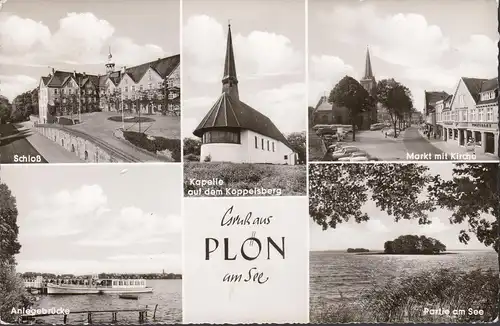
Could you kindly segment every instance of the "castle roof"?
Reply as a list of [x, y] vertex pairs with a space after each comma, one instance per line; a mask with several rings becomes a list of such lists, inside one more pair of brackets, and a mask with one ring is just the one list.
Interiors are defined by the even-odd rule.
[[[146, 73], [150, 67], [163, 78], [165, 78], [170, 75], [173, 71], [180, 63], [180, 54], [168, 57], [159, 59], [136, 66], [126, 68], [125, 73], [129, 75], [134, 82], [138, 82]], [[80, 84], [80, 86], [84, 86], [88, 81], [92, 82], [97, 87], [105, 87], [105, 83], [108, 78], [108, 75], [96, 75], [62, 71], [56, 70], [50, 77], [41, 77], [45, 85], [56, 88], [61, 87], [73, 76]], [[114, 71], [109, 75], [109, 79], [117, 86], [123, 77], [121, 71]]]

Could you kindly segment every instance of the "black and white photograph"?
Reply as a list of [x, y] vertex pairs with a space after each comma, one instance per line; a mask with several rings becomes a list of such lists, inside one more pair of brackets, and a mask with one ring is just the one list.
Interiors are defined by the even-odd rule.
[[[16, 165], [2, 165], [0, 188], [0, 324], [129, 324], [148, 323], [177, 324], [182, 322], [182, 233], [183, 223], [181, 215], [182, 185], [181, 166], [164, 164], [100, 164]], [[166, 184], [157, 180], [170, 180]]]
[[500, 196], [497, 189], [499, 165], [495, 163], [465, 163], [436, 162], [432, 163], [377, 163], [311, 164], [309, 168], [310, 262], [310, 323], [465, 323], [498, 321], [499, 237], [498, 233]]
[[185, 195], [192, 197], [219, 196], [294, 196], [306, 194], [306, 138], [307, 112], [303, 109], [306, 105], [305, 48], [305, 0], [238, 0], [234, 1], [218, 0], [185, 0], [182, 7], [183, 17], [182, 39], [183, 63], [183, 110], [182, 127], [185, 191]]
[[180, 0], [146, 0], [140, 1], [124, 0], [48, 0], [42, 1], [19, 0], [3, 2], [0, 20], [0, 163], [82, 163], [181, 162], [180, 83]]
[[441, 1], [419, 0], [398, 1], [394, 0], [309, 0], [308, 5], [308, 117], [309, 161], [428, 161], [479, 162], [498, 161], [500, 145], [498, 103], [498, 6], [496, 0], [480, 0], [476, 1], [454, 0]]

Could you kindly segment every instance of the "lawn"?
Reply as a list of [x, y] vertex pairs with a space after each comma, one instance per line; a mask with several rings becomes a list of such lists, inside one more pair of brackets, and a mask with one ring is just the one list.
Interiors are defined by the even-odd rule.
[[[278, 191], [273, 194], [265, 194], [260, 196], [273, 195], [290, 196], [306, 196], [306, 165], [300, 165], [293, 166], [287, 165], [255, 164], [220, 163], [216, 162], [184, 162], [184, 188], [185, 196], [193, 197], [241, 196], [259, 196], [254, 194], [241, 194], [232, 195], [228, 194], [226, 189], [249, 191], [255, 189], [275, 189]], [[205, 193], [201, 193], [193, 194], [202, 187], [192, 184], [192, 180], [211, 180], [214, 179], [219, 179], [223, 181], [223, 185], [215, 185], [202, 188], [204, 192], [208, 187], [214, 192], [209, 194]]]

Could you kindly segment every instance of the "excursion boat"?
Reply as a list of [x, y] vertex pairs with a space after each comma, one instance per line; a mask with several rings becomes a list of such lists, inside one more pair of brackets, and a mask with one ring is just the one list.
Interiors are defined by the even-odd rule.
[[111, 294], [134, 293], [149, 293], [153, 292], [153, 288], [147, 287], [145, 279], [93, 279], [85, 284], [61, 284], [47, 283], [47, 294]]

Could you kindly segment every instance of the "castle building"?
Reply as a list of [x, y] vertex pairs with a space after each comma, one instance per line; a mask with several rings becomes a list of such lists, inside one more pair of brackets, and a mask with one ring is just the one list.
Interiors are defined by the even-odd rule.
[[223, 77], [222, 82], [222, 92], [211, 108], [193, 132], [194, 135], [202, 139], [200, 161], [247, 163], [263, 163], [295, 165], [298, 157], [292, 146], [269, 118], [245, 103], [240, 99], [231, 32], [231, 27], [229, 24]]
[[[340, 107], [334, 104], [328, 103], [328, 96], [324, 95], [320, 99], [315, 108], [313, 114], [314, 124], [332, 124], [351, 125], [351, 119], [348, 108]], [[359, 129], [364, 130], [369, 129], [371, 124], [381, 121], [388, 120], [384, 113], [385, 111], [377, 105], [366, 112], [361, 113], [358, 117], [357, 125]], [[376, 80], [373, 73], [370, 56], [369, 49], [367, 49], [365, 63], [365, 70], [363, 78], [359, 82], [367, 91], [371, 96], [376, 97]], [[381, 112], [378, 117], [377, 112]]]
[[[133, 67], [123, 67], [120, 71], [116, 71], [111, 50], [105, 65], [105, 74], [100, 75], [54, 70], [47, 76], [42, 76], [39, 83], [39, 123], [53, 123], [55, 116], [98, 111], [113, 111], [117, 112], [126, 111], [147, 114], [180, 115], [180, 55], [162, 58]], [[164, 100], [166, 95], [169, 101]]]

